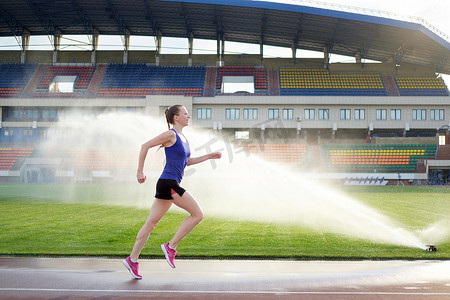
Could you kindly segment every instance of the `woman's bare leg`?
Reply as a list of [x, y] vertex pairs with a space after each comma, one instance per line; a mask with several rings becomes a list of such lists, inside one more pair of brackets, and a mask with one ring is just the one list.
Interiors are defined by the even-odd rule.
[[172, 195], [173, 198], [172, 203], [185, 210], [191, 215], [184, 219], [179, 228], [171, 240], [170, 239], [169, 246], [174, 249], [175, 249], [178, 244], [196, 225], [202, 221], [203, 217], [203, 213], [199, 205], [193, 196], [186, 191], [181, 197], [177, 194]]
[[169, 209], [172, 203], [173, 202], [169, 200], [155, 199], [153, 203], [148, 217], [146, 221], [139, 231], [137, 235], [135, 244], [131, 253], [130, 256], [134, 261], [137, 261], [140, 254], [144, 246], [148, 239], [150, 234], [156, 226], [161, 219]]

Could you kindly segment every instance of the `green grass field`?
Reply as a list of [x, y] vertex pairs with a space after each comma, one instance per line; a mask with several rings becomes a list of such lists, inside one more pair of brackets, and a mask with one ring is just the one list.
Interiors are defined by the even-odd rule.
[[[128, 255], [133, 245], [136, 234], [146, 218], [152, 199], [148, 199], [147, 208], [140, 208], [133, 205], [124, 205], [123, 199], [130, 198], [130, 191], [126, 185], [0, 185], [0, 204], [1, 210], [0, 233], [0, 255], [87, 256], [103, 256], [120, 257]], [[326, 259], [450, 259], [450, 236], [446, 236], [439, 244], [438, 252], [429, 252], [418, 249], [367, 241], [336, 234], [318, 231], [296, 224], [263, 223], [214, 218], [206, 214], [204, 219], [182, 242], [178, 248], [182, 258], [239, 258]], [[425, 228], [437, 220], [450, 220], [450, 189], [435, 187], [346, 187], [345, 192], [401, 223], [407, 230], [416, 230]], [[169, 212], [155, 229], [142, 253], [142, 257], [162, 257], [159, 245], [169, 240], [186, 214], [175, 212]]]

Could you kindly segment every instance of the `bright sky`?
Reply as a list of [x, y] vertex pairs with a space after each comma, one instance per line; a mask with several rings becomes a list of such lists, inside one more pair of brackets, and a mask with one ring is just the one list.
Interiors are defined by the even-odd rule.
[[429, 23], [450, 37], [450, 21], [449, 17], [450, 7], [450, 1], [446, 0], [375, 0], [326, 0], [322, 2], [333, 3], [343, 5], [366, 8], [390, 12], [403, 15], [407, 15], [422, 18]]

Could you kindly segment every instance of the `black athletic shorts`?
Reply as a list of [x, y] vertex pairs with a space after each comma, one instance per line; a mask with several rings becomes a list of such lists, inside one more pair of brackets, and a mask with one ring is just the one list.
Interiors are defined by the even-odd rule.
[[156, 187], [156, 191], [155, 198], [159, 199], [172, 200], [172, 194], [177, 194], [181, 197], [184, 193], [186, 189], [182, 188], [176, 180], [166, 179], [159, 179], [157, 182]]

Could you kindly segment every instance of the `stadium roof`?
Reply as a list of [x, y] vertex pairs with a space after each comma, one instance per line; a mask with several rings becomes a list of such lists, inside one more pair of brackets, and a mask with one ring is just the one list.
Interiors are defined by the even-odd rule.
[[386, 62], [415, 64], [432, 68], [437, 72], [450, 74], [450, 44], [447, 38], [419, 22], [353, 12], [300, 5], [292, 1], [286, 3], [244, 0], [188, 0], [184, 1], [166, 0], [155, 1], [146, 0], [0, 0], [0, 36], [20, 36], [24, 33], [35, 35], [46, 35], [65, 34], [70, 35], [99, 33], [105, 35], [134, 35], [196, 38], [251, 43], [285, 47], [318, 51], [323, 51], [326, 47], [330, 53], [351, 56]]

